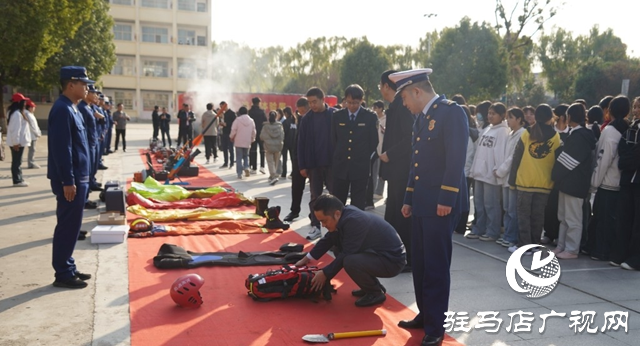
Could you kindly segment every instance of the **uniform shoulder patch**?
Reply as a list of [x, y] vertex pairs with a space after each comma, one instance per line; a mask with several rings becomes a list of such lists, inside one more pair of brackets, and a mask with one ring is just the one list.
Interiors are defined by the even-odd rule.
[[455, 101], [445, 99], [440, 102], [449, 106], [457, 105], [457, 102]]

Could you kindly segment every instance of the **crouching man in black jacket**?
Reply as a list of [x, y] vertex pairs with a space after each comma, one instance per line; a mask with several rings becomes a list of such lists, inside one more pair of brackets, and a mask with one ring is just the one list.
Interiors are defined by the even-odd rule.
[[356, 300], [355, 305], [361, 307], [380, 304], [386, 300], [386, 291], [377, 278], [387, 278], [397, 276], [406, 264], [406, 255], [405, 248], [396, 231], [391, 225], [377, 215], [365, 212], [353, 206], [346, 206], [337, 198], [327, 193], [318, 197], [313, 207], [315, 216], [329, 232], [318, 242], [305, 258], [295, 264], [301, 266], [318, 259], [334, 246], [336, 258], [329, 264], [315, 273], [312, 283], [314, 290], [319, 290], [343, 268], [360, 289], [352, 291], [352, 295], [360, 298]]

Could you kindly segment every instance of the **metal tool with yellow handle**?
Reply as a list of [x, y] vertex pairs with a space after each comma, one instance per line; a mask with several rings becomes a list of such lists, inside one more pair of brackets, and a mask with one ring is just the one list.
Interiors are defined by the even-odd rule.
[[320, 334], [309, 334], [302, 337], [304, 341], [315, 343], [327, 343], [332, 340], [339, 339], [360, 337], [371, 336], [384, 336], [388, 332], [384, 329], [380, 330], [358, 331], [354, 332], [330, 333], [326, 335]]

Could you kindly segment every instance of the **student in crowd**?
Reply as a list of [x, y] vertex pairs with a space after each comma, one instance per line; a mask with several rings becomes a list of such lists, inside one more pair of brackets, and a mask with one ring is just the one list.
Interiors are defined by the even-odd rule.
[[309, 104], [306, 97], [300, 97], [296, 103], [296, 113], [293, 118], [293, 121], [285, 141], [289, 141], [291, 149], [292, 169], [291, 177], [292, 181], [291, 186], [292, 201], [291, 202], [290, 213], [284, 217], [283, 221], [290, 222], [294, 220], [298, 217], [301, 210], [302, 197], [307, 179], [301, 175], [298, 163], [298, 129], [301, 118], [305, 116], [309, 109]]
[[525, 118], [526, 126], [524, 127], [529, 128], [536, 124], [535, 117], [535, 108], [532, 106], [526, 106], [521, 110], [523, 110]]
[[260, 136], [263, 124], [268, 121], [266, 114], [264, 109], [260, 108], [261, 99], [257, 97], [252, 98], [252, 105], [249, 111], [249, 115], [256, 125], [257, 136], [258, 140], [252, 143], [250, 151], [250, 158], [251, 174], [257, 174], [257, 163], [258, 153], [259, 151], [260, 163], [260, 172], [265, 175], [265, 162], [264, 145], [260, 138]]
[[508, 110], [507, 114], [507, 123], [511, 131], [506, 144], [504, 160], [496, 172], [496, 176], [504, 180], [502, 186], [503, 208], [504, 214], [503, 218], [504, 232], [502, 240], [499, 244], [507, 248], [517, 245], [518, 241], [517, 197], [517, 191], [509, 187], [509, 177], [513, 160], [513, 154], [522, 134], [525, 130], [524, 112], [519, 108], [515, 107]]
[[[629, 106], [625, 107], [625, 101], [628, 105], [628, 98], [616, 98], [610, 102], [609, 114], [612, 121], [603, 130], [597, 144], [595, 169], [591, 181], [591, 192], [595, 194], [593, 205], [593, 214], [589, 224], [587, 242], [584, 252], [590, 255], [592, 259], [608, 261], [615, 237], [620, 189], [620, 170], [618, 166], [618, 145], [628, 127], [625, 118], [628, 114]], [[598, 109], [603, 114], [599, 106], [595, 106], [590, 109]], [[599, 128], [594, 121], [594, 128]]]
[[[618, 165], [621, 171], [618, 217], [615, 245], [611, 254], [610, 265], [619, 266], [628, 270], [640, 270], [640, 97], [635, 97], [633, 104], [633, 119], [631, 125], [624, 133], [618, 147], [619, 160]], [[623, 114], [628, 113], [628, 103], [624, 104], [624, 98], [611, 105], [612, 110], [616, 108], [616, 114]]]
[[[476, 149], [476, 143], [479, 131], [476, 123], [470, 111], [469, 107], [465, 105], [461, 105], [461, 106], [467, 115], [469, 124], [469, 137], [467, 147], [464, 171], [467, 184], [468, 203], [470, 203], [471, 193], [471, 189], [474, 183], [473, 179], [470, 175]], [[469, 210], [461, 213], [461, 217], [455, 230], [456, 233], [464, 235], [468, 227]]]
[[535, 111], [535, 124], [523, 132], [514, 152], [511, 172], [509, 176], [509, 185], [517, 188], [517, 208], [519, 237], [517, 246], [508, 247], [510, 252], [514, 252], [519, 247], [530, 244], [536, 244], [540, 242], [544, 221], [544, 210], [553, 185], [551, 174], [555, 160], [555, 153], [560, 146], [560, 136], [548, 122], [553, 118], [553, 112], [550, 106], [546, 104], [540, 104]]
[[487, 119], [489, 108], [490, 108], [492, 104], [490, 101], [486, 100], [476, 106], [476, 122], [480, 130], [487, 128], [490, 124], [490, 123]]
[[583, 208], [584, 200], [589, 196], [593, 159], [593, 151], [597, 145], [594, 133], [585, 127], [586, 115], [586, 108], [580, 103], [574, 103], [567, 110], [567, 122], [571, 129], [562, 147], [552, 171], [552, 177], [559, 192], [558, 209], [557, 216], [560, 222], [557, 246], [553, 251], [559, 259], [574, 259], [578, 257], [583, 227]]
[[600, 124], [602, 124], [604, 116], [604, 112], [600, 106], [596, 105], [590, 108], [587, 113], [587, 128], [591, 130], [594, 134], [597, 140], [599, 139], [602, 131], [600, 129]]
[[599, 103], [600, 108], [603, 110], [604, 115], [602, 125], [600, 126], [600, 130], [603, 131], [604, 129], [608, 124], [611, 120], [609, 113], [609, 105], [612, 100], [613, 100], [613, 96], [609, 95], [604, 97], [603, 97]]
[[[220, 168], [232, 168], [234, 164], [234, 151], [233, 147], [234, 145], [230, 137], [231, 130], [234, 123], [237, 117], [235, 112], [228, 108], [221, 119], [220, 124], [222, 126], [221, 145], [221, 149], [223, 153], [223, 157], [224, 163]], [[220, 108], [228, 104], [224, 101], [220, 102]]]
[[26, 106], [27, 98], [19, 93], [15, 93], [11, 99], [11, 104], [7, 110], [8, 117], [7, 120], [7, 133], [6, 142], [11, 152], [11, 174], [14, 187], [26, 187], [30, 184], [23, 179], [21, 166], [24, 149], [31, 145], [31, 133], [28, 118], [26, 114]]
[[31, 99], [27, 99], [25, 113], [29, 121], [29, 125], [31, 137], [31, 144], [28, 151], [28, 169], [37, 169], [41, 167], [35, 162], [35, 157], [37, 139], [42, 135], [40, 128], [39, 128], [37, 120], [34, 114], [36, 105]]
[[158, 136], [160, 128], [160, 120], [159, 111], [159, 106], [155, 105], [151, 115], [152, 119], [152, 124], [153, 128], [152, 139], [154, 140], [158, 140]]
[[269, 114], [269, 121], [264, 123], [260, 135], [260, 139], [264, 144], [265, 152], [269, 173], [269, 185], [275, 185], [278, 181], [278, 174], [277, 170], [279, 163], [284, 140], [284, 132], [282, 124], [277, 119], [277, 112], [272, 110]]
[[382, 194], [383, 194], [385, 184], [385, 180], [379, 176], [380, 165], [380, 161], [379, 157], [382, 153], [382, 148], [386, 124], [386, 114], [383, 100], [377, 100], [373, 105], [373, 110], [378, 118], [378, 136], [377, 157], [372, 166], [371, 179], [370, 179], [367, 191], [367, 208], [373, 207], [373, 199], [375, 198], [379, 199], [383, 198]]
[[287, 140], [287, 138], [291, 138], [289, 134], [291, 129], [291, 126], [295, 121], [291, 107], [287, 106], [282, 110], [283, 114], [282, 124], [285, 138], [282, 149], [281, 154], [281, 159], [279, 167], [279, 173], [281, 178], [287, 178], [288, 167], [287, 166], [289, 154], [291, 153], [291, 140]]
[[502, 214], [500, 204], [500, 198], [502, 190], [503, 179], [496, 176], [496, 171], [505, 159], [505, 149], [509, 134], [507, 126], [504, 121], [506, 116], [506, 108], [503, 104], [498, 102], [489, 107], [487, 119], [490, 125], [481, 135], [478, 141], [475, 155], [471, 170], [471, 175], [475, 181], [474, 190], [474, 205], [476, 209], [478, 219], [471, 232], [464, 236], [469, 239], [479, 239], [483, 241], [496, 241], [500, 236]]
[[229, 138], [236, 150], [236, 171], [238, 179], [242, 179], [242, 174], [244, 170], [245, 176], [250, 176], [249, 165], [249, 152], [251, 145], [256, 139], [256, 127], [252, 119], [249, 117], [247, 108], [243, 106], [238, 111], [238, 117], [234, 120], [230, 131]]

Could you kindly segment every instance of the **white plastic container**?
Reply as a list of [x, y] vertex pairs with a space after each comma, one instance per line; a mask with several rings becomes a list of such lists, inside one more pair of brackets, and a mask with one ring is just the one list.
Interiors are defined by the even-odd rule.
[[107, 225], [99, 225], [92, 229], [90, 238], [92, 244], [108, 243], [122, 243], [126, 239], [129, 229], [129, 225], [119, 225], [115, 226]]

